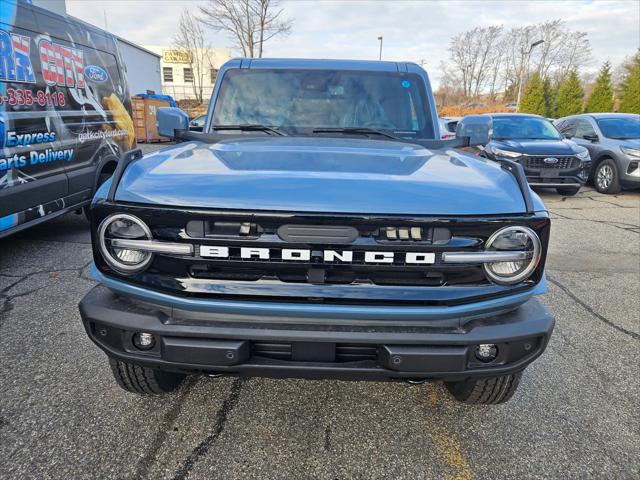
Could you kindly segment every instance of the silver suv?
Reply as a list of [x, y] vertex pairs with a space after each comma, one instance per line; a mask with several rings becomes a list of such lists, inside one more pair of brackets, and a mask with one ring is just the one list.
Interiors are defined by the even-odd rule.
[[558, 119], [554, 123], [563, 135], [589, 150], [593, 162], [592, 177], [595, 188], [600, 192], [609, 194], [618, 193], [622, 187], [640, 187], [640, 115], [633, 114], [599, 113], [570, 116]]

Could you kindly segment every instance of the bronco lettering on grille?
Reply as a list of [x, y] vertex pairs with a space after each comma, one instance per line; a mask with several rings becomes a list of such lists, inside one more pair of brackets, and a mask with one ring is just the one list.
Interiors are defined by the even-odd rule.
[[[246, 247], [239, 247], [239, 258], [248, 260], [252, 259], [257, 260], [278, 260], [310, 262], [314, 252], [308, 249], [277, 249]], [[403, 260], [408, 264], [435, 264], [435, 252], [408, 252], [399, 254], [391, 251], [362, 251], [364, 263], [392, 263]], [[329, 262], [352, 263], [354, 259], [354, 251], [348, 250], [322, 250], [320, 255], [316, 256], [322, 261]], [[200, 256], [206, 258], [230, 258], [230, 248], [223, 246], [200, 246]]]

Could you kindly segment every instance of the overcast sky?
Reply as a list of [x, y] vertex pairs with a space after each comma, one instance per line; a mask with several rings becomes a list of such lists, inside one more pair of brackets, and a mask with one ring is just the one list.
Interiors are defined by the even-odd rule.
[[[640, 46], [640, 0], [622, 1], [605, 0], [597, 1], [385, 1], [290, 0], [282, 3], [287, 17], [294, 19], [293, 32], [287, 37], [274, 39], [265, 45], [265, 57], [296, 57], [374, 59], [378, 57], [378, 36], [383, 36], [383, 59], [393, 60], [426, 61], [425, 66], [436, 84], [439, 77], [438, 67], [441, 60], [446, 60], [449, 40], [455, 34], [478, 26], [499, 25], [509, 28], [559, 18], [566, 20], [571, 29], [587, 32], [595, 59], [590, 69], [596, 70], [603, 61], [609, 60], [615, 65], [634, 53]], [[100, 27], [105, 27], [105, 17], [110, 31], [138, 44], [170, 45], [182, 8], [195, 9], [206, 1], [144, 0], [66, 0], [68, 13]], [[219, 33], [210, 32], [212, 46], [233, 47], [233, 41]]]

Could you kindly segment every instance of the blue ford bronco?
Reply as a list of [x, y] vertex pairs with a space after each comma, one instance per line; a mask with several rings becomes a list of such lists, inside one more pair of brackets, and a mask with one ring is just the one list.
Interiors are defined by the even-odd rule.
[[555, 319], [535, 297], [546, 290], [544, 270], [551, 220], [541, 200], [530, 190], [521, 166], [507, 159], [493, 160], [468, 155], [455, 148], [487, 143], [491, 128], [490, 116], [466, 116], [458, 125], [455, 140], [441, 140], [428, 74], [414, 63], [312, 60], [234, 59], [220, 69], [203, 132], [190, 132], [186, 115], [178, 109], [161, 109], [157, 117], [160, 133], [174, 138], [177, 144], [144, 156], [136, 150], [124, 154], [111, 178], [97, 192], [91, 206], [95, 277], [101, 282], [80, 301], [80, 312], [88, 336], [107, 354], [116, 382], [127, 391], [153, 395], [176, 389], [188, 374], [380, 380], [441, 381], [456, 399], [473, 405], [506, 402], [515, 392], [524, 369], [546, 349]]

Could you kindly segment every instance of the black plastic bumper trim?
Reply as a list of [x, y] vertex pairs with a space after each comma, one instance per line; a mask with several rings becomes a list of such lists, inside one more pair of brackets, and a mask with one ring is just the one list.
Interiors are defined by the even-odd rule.
[[[436, 328], [432, 326], [403, 326], [382, 328], [362, 322], [358, 327], [332, 324], [333, 319], [324, 319], [324, 325], [316, 323], [312, 329], [306, 324], [278, 324], [277, 319], [256, 317], [253, 324], [226, 322], [216, 314], [198, 312], [190, 324], [171, 324], [172, 309], [127, 299], [126, 303], [103, 286], [98, 286], [88, 293], [79, 305], [85, 329], [92, 340], [110, 356], [125, 361], [167, 370], [194, 373], [224, 373], [240, 375], [283, 377], [363, 379], [379, 380], [397, 378], [440, 378], [452, 380], [458, 378], [499, 375], [522, 370], [544, 351], [554, 326], [554, 318], [537, 299], [530, 300], [512, 312], [486, 318], [477, 318], [462, 328]], [[266, 358], [250, 353], [251, 342], [305, 342], [347, 344], [375, 344], [378, 348], [378, 359], [350, 362], [299, 361], [300, 357], [289, 360]], [[477, 365], [470, 361], [469, 349], [480, 343], [513, 344], [531, 339], [530, 351], [516, 358], [495, 364]], [[117, 347], [117, 343], [106, 341], [109, 335], [99, 336], [100, 329], [117, 332], [113, 338], [130, 338], [130, 332], [141, 331], [154, 333], [163, 345], [158, 352], [138, 352], [129, 347]], [[201, 324], [204, 315], [211, 320]]]

